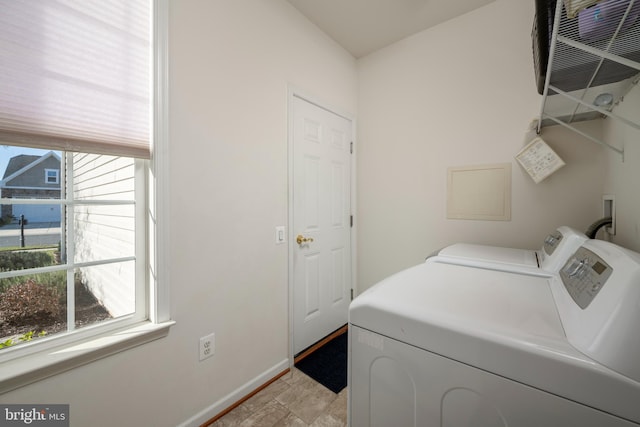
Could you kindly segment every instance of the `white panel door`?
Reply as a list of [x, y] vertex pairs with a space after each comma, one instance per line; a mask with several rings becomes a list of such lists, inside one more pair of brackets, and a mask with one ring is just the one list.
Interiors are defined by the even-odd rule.
[[292, 179], [293, 211], [293, 240], [290, 244], [293, 255], [293, 304], [294, 354], [298, 353], [343, 325], [347, 323], [351, 286], [351, 235], [350, 224], [351, 156], [350, 151], [352, 124], [350, 120], [294, 96], [293, 101], [293, 175]]

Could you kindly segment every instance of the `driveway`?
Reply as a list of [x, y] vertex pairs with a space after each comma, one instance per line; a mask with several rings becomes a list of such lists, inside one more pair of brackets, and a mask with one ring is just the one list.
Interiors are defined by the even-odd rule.
[[[28, 223], [24, 228], [24, 234], [25, 246], [38, 245], [54, 245], [59, 243], [61, 239], [61, 230], [59, 222], [44, 222], [42, 223]], [[11, 223], [0, 227], [0, 247], [12, 247], [21, 245], [21, 231], [20, 226], [16, 223]]]

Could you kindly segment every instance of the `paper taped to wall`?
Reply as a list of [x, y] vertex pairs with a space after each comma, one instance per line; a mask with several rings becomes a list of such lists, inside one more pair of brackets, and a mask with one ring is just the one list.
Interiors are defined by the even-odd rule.
[[536, 137], [519, 152], [515, 158], [537, 184], [566, 164], [547, 144], [542, 138]]

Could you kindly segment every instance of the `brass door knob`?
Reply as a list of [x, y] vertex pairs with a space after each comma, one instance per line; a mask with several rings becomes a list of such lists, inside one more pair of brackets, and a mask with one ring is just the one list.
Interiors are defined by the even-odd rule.
[[296, 242], [300, 245], [302, 245], [304, 243], [309, 243], [314, 241], [314, 239], [310, 237], [308, 237], [308, 238], [301, 235], [298, 235], [296, 238]]

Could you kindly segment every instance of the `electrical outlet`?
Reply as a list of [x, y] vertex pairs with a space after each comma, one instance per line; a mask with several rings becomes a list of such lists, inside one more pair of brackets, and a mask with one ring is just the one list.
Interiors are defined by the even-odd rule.
[[214, 333], [200, 338], [199, 347], [199, 360], [201, 361], [213, 356], [215, 351], [215, 334]]

